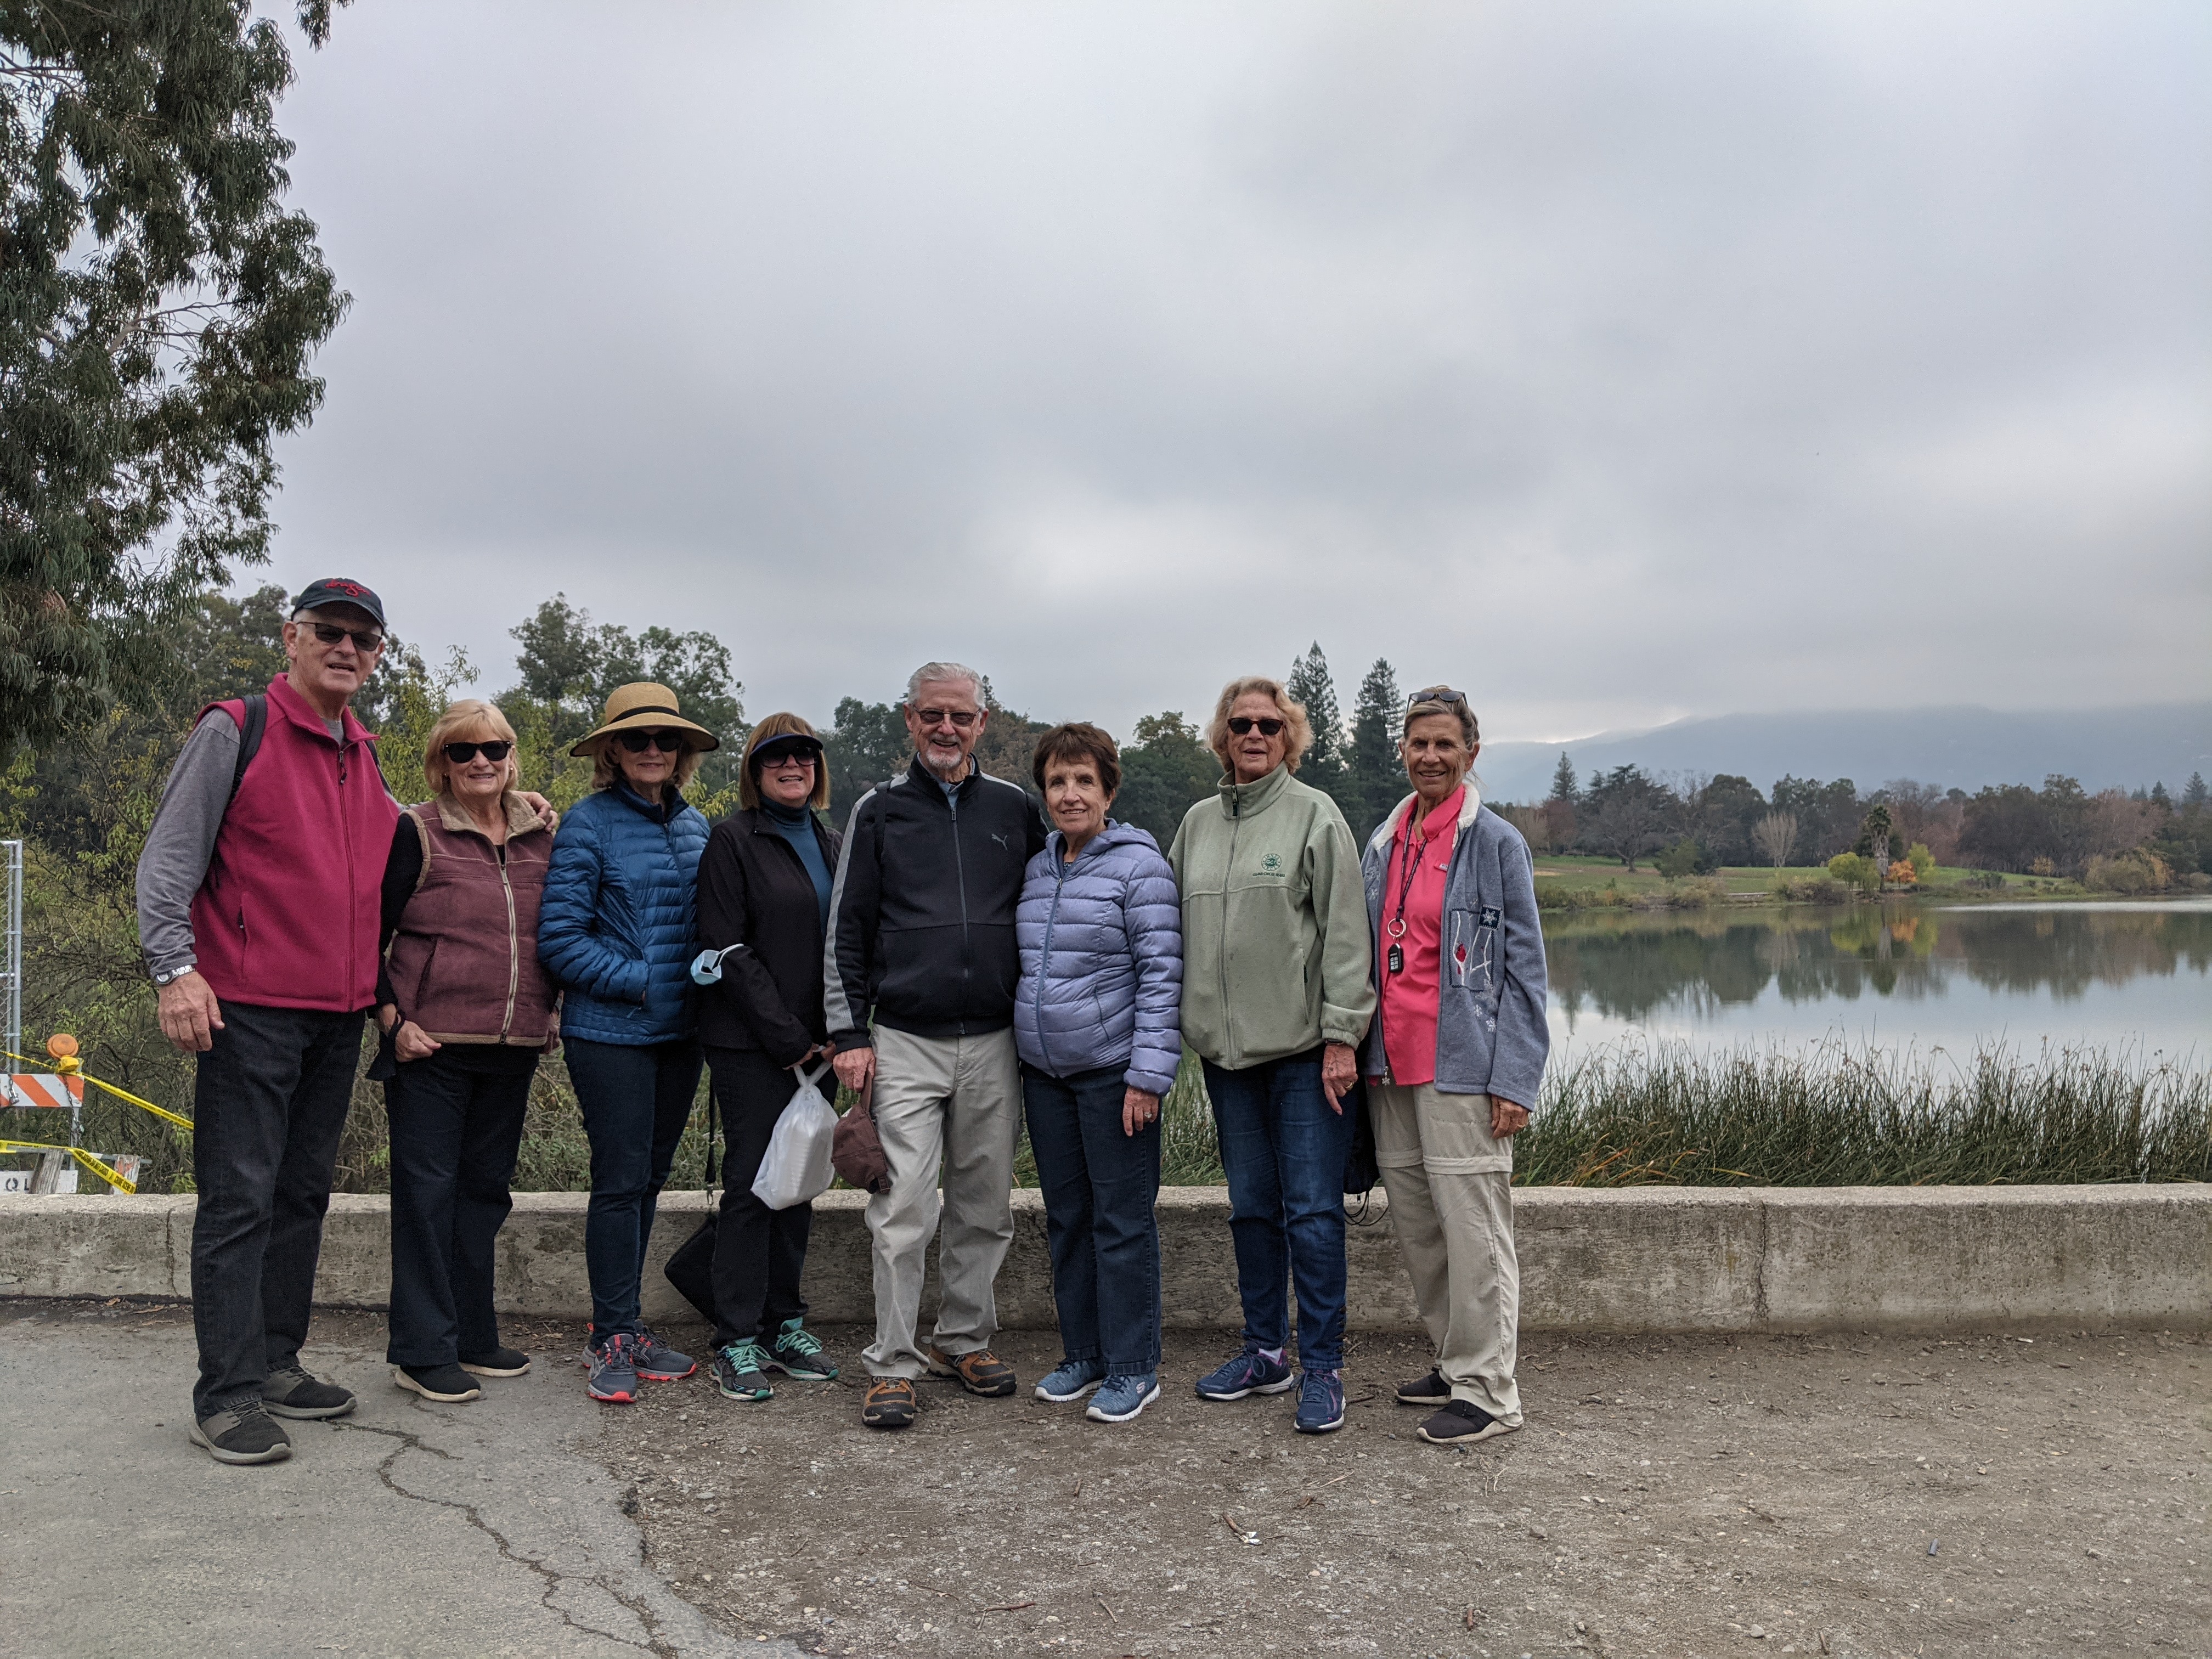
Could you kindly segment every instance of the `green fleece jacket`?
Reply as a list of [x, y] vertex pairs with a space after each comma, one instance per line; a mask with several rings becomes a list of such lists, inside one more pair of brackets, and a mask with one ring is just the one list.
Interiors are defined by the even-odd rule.
[[1312, 1048], [1325, 1041], [1358, 1044], [1376, 1008], [1358, 850], [1340, 810], [1329, 798], [1279, 768], [1247, 786], [1224, 781], [1214, 799], [1199, 802], [1188, 811], [1168, 855], [1182, 895], [1184, 963], [1181, 1017], [1183, 1038], [1201, 1057], [1227, 1069], [1242, 1069]]

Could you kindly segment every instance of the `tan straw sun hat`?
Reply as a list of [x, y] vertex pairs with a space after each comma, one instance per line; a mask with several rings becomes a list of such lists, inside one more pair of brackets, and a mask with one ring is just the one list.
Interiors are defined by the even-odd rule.
[[713, 732], [680, 715], [675, 693], [664, 684], [642, 681], [619, 687], [606, 700], [602, 725], [575, 744], [569, 752], [576, 757], [592, 754], [599, 739], [626, 731], [678, 729], [696, 736], [696, 748], [704, 751], [720, 748], [720, 739]]

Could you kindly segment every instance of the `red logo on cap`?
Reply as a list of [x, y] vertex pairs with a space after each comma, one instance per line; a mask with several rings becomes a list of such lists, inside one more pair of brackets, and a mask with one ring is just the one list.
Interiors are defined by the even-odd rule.
[[362, 584], [346, 579], [326, 579], [321, 585], [336, 591], [357, 597], [368, 595], [369, 592]]

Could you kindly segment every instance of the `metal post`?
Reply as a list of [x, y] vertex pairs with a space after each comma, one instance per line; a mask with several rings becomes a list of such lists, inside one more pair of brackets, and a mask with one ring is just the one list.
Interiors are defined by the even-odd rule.
[[5, 1023], [5, 1048], [9, 1053], [21, 1054], [22, 994], [22, 922], [24, 865], [24, 844], [20, 839], [0, 843], [6, 854], [6, 878], [4, 965], [0, 965], [0, 976], [4, 976], [4, 1002], [0, 1006]]

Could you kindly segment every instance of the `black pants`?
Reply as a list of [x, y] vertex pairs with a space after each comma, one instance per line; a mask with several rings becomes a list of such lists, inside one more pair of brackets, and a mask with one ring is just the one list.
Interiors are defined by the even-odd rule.
[[497, 1045], [448, 1043], [427, 1058], [401, 1064], [386, 1086], [391, 1158], [392, 1282], [387, 1360], [397, 1366], [433, 1366], [489, 1354], [500, 1346], [494, 1304], [494, 1245], [513, 1203], [509, 1194], [538, 1051]]
[[718, 1346], [772, 1335], [783, 1322], [806, 1312], [800, 1282], [811, 1229], [811, 1203], [777, 1211], [765, 1206], [750, 1192], [777, 1120], [798, 1088], [790, 1070], [777, 1066], [759, 1051], [713, 1047], [707, 1049], [713, 1095], [727, 1142], [713, 1266]]
[[258, 1394], [270, 1372], [293, 1364], [305, 1340], [333, 1167], [359, 1059], [364, 1014], [278, 1008], [223, 1001], [222, 1023], [196, 1068], [193, 1174], [198, 1194], [190, 1276], [199, 1359], [193, 1410], [201, 1419]]
[[701, 1046], [692, 1038], [636, 1046], [564, 1038], [566, 1060], [590, 1145], [592, 1190], [586, 1212], [585, 1240], [595, 1339], [641, 1328], [641, 1276], [656, 1215], [658, 1195], [665, 1182], [694, 1102], [702, 1064]]

